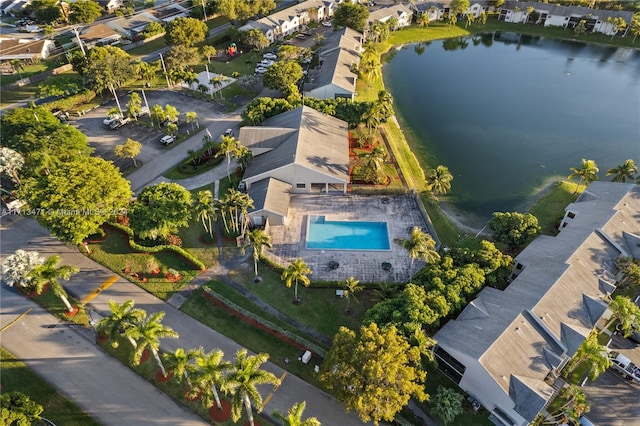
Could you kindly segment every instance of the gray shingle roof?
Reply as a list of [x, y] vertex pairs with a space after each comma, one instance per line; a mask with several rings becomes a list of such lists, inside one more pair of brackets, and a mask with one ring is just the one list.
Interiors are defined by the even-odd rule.
[[250, 215], [252, 212], [266, 211], [286, 217], [288, 213], [288, 209], [290, 202], [291, 185], [285, 182], [272, 178], [267, 178], [253, 184], [248, 191], [248, 195], [253, 199], [254, 209], [249, 210]]

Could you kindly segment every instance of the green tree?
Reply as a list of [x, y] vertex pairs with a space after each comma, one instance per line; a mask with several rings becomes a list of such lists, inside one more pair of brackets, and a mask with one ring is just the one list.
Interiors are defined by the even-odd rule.
[[6, 257], [2, 264], [2, 279], [9, 287], [19, 287], [26, 290], [31, 290], [33, 286], [33, 277], [32, 272], [37, 266], [41, 265], [45, 262], [45, 258], [40, 256], [38, 252], [19, 249], [16, 252]]
[[199, 127], [199, 122], [197, 112], [193, 111], [189, 111], [185, 113], [185, 120], [187, 124], [191, 124], [192, 132], [195, 131], [195, 127]]
[[582, 165], [580, 168], [572, 167], [570, 169], [573, 173], [568, 176], [568, 179], [572, 179], [575, 177], [580, 177], [579, 181], [574, 192], [575, 195], [578, 191], [580, 185], [584, 183], [586, 187], [587, 185], [593, 181], [598, 181], [598, 174], [599, 170], [594, 160], [590, 160], [582, 159]]
[[40, 212], [35, 219], [55, 236], [66, 242], [78, 244], [89, 235], [96, 233], [101, 225], [118, 214], [123, 209], [128, 206], [131, 195], [130, 184], [113, 164], [100, 158], [89, 157], [60, 165], [45, 177], [26, 179], [18, 192], [21, 199], [26, 200], [29, 210]]
[[453, 422], [454, 418], [463, 413], [462, 404], [464, 398], [461, 394], [457, 393], [454, 389], [445, 387], [440, 385], [437, 389], [436, 393], [430, 402], [432, 414], [441, 419], [445, 426]]
[[306, 406], [306, 402], [304, 401], [299, 403], [294, 404], [288, 411], [286, 416], [278, 411], [277, 410], [273, 411], [271, 415], [276, 419], [281, 422], [283, 426], [321, 426], [320, 422], [317, 418], [313, 417], [302, 420], [303, 413]]
[[7, 426], [26, 426], [37, 423], [41, 418], [40, 415], [43, 411], [43, 407], [39, 404], [31, 400], [29, 396], [19, 392], [4, 392], [0, 397], [1, 414], [0, 419], [0, 424]]
[[46, 259], [44, 263], [36, 266], [29, 274], [31, 277], [37, 293], [41, 293], [46, 284], [50, 284], [55, 295], [61, 299], [69, 312], [73, 312], [73, 308], [68, 300], [68, 295], [60, 283], [59, 279], [69, 280], [71, 276], [79, 272], [79, 267], [67, 265], [57, 266], [61, 262], [61, 257], [57, 255], [52, 255]]
[[14, 150], [10, 148], [2, 146], [4, 147], [0, 147], [0, 174], [6, 175], [16, 184], [20, 184], [20, 180], [19, 173], [23, 166], [25, 162], [24, 158], [21, 154]]
[[[97, 328], [98, 334], [103, 334], [109, 337], [112, 347], [116, 349], [119, 345], [118, 337], [122, 336], [124, 331], [134, 325], [142, 321], [146, 316], [146, 312], [138, 308], [134, 308], [135, 304], [131, 299], [119, 304], [112, 300], [109, 301], [110, 310], [110, 314], [104, 317], [98, 324]], [[136, 345], [134, 340], [129, 339], [134, 348]]]
[[232, 393], [231, 409], [232, 419], [236, 422], [240, 419], [242, 407], [244, 405], [249, 421], [250, 426], [254, 426], [254, 422], [252, 408], [252, 402], [258, 406], [262, 406], [262, 397], [255, 386], [262, 384], [278, 384], [279, 380], [273, 373], [260, 369], [261, 365], [268, 361], [269, 354], [260, 353], [249, 357], [245, 348], [236, 352], [235, 360], [232, 369], [226, 378], [224, 389]]
[[568, 366], [568, 375], [572, 374], [582, 363], [587, 362], [588, 366], [588, 376], [591, 381], [595, 381], [599, 375], [606, 371], [611, 365], [611, 361], [608, 356], [606, 347], [600, 344], [597, 339], [597, 333], [591, 333], [580, 346], [569, 363]]
[[620, 322], [619, 327], [625, 337], [636, 331], [640, 331], [640, 308], [629, 298], [625, 296], [616, 296], [609, 304], [609, 310], [613, 313], [609, 321], [605, 326], [602, 331], [608, 329], [610, 325], [616, 321]]
[[319, 376], [322, 383], [334, 392], [337, 398], [345, 404], [347, 409], [356, 411], [364, 423], [373, 420], [376, 425], [382, 420], [393, 421], [395, 416], [409, 401], [412, 396], [421, 402], [429, 398], [424, 391], [425, 374], [420, 365], [420, 352], [418, 348], [410, 346], [404, 337], [398, 334], [396, 328], [392, 326], [379, 329], [376, 323], [360, 327], [360, 335], [342, 326], [334, 338], [332, 347], [324, 362]]
[[201, 190], [196, 195], [195, 211], [197, 212], [197, 219], [201, 221], [206, 233], [207, 231], [212, 238], [213, 236], [213, 227], [212, 220], [214, 220], [216, 214], [214, 206], [214, 198], [212, 192], [209, 190]]
[[376, 147], [368, 154], [363, 157], [362, 168], [362, 174], [365, 181], [375, 184], [383, 183], [386, 177], [387, 177], [384, 172], [384, 164], [386, 157], [386, 153], [380, 147]]
[[453, 179], [453, 175], [449, 171], [447, 167], [442, 165], [439, 165], [434, 169], [429, 170], [427, 177], [427, 184], [431, 192], [436, 195], [443, 195], [447, 193], [451, 190], [451, 182]]
[[130, 328], [126, 330], [126, 334], [132, 338], [136, 342], [132, 356], [132, 361], [133, 365], [140, 365], [142, 355], [145, 349], [148, 349], [152, 354], [161, 371], [163, 376], [168, 376], [159, 355], [159, 343], [161, 338], [178, 338], [179, 336], [177, 332], [161, 323], [165, 315], [165, 312], [157, 312], [137, 323], [133, 324]]
[[227, 174], [229, 181], [231, 181], [230, 174], [230, 167], [231, 157], [234, 156], [238, 149], [238, 144], [234, 137], [230, 136], [221, 136], [221, 143], [219, 149], [215, 155], [216, 158], [223, 155], [227, 158]]
[[633, 288], [640, 286], [640, 263], [632, 258], [630, 257], [617, 258], [615, 264], [619, 269], [622, 276], [620, 280], [621, 285]]
[[135, 167], [137, 167], [137, 163], [135, 157], [139, 155], [141, 151], [142, 147], [141, 143], [128, 138], [123, 145], [116, 145], [114, 148], [114, 153], [117, 157], [124, 158], [128, 158], [132, 159]]
[[360, 32], [364, 31], [369, 15], [369, 11], [365, 5], [348, 2], [342, 2], [337, 7], [332, 19], [334, 29], [340, 26], [347, 27]]
[[630, 26], [629, 30], [633, 36], [632, 43], [635, 43], [636, 39], [640, 34], [640, 13], [634, 13]]
[[505, 243], [514, 249], [519, 248], [527, 244], [537, 236], [541, 229], [535, 216], [531, 214], [524, 214], [516, 212], [495, 212], [488, 224], [490, 229], [494, 231], [494, 236], [495, 240]]
[[635, 162], [631, 159], [627, 159], [624, 163], [614, 168], [608, 170], [606, 176], [614, 175], [612, 182], [621, 182], [625, 183], [628, 179], [633, 181], [635, 177], [634, 175], [638, 172], [638, 167]]
[[91, 0], [78, 0], [69, 4], [70, 14], [69, 22], [76, 24], [82, 23], [89, 24], [93, 23], [97, 19], [102, 16], [102, 8], [98, 2]]
[[429, 18], [428, 13], [420, 13], [416, 18], [416, 22], [419, 28], [421, 28], [428, 27], [430, 22]]
[[161, 34], [165, 32], [165, 28], [164, 27], [160, 22], [155, 22], [155, 21], [149, 23], [142, 32], [141, 34], [145, 39], [151, 37], [155, 35]]
[[206, 58], [209, 64], [210, 62], [211, 64], [211, 58], [216, 56], [217, 54], [217, 50], [214, 46], [210, 45], [203, 45], [200, 49], [202, 56]]
[[586, 400], [586, 396], [577, 385], [571, 384], [561, 390], [558, 398], [566, 402], [556, 410], [545, 417], [545, 424], [561, 424], [569, 418], [570, 419], [577, 424], [579, 424], [581, 415], [590, 411], [590, 405]]
[[180, 383], [184, 379], [190, 388], [190, 393], [194, 390], [191, 382], [191, 378], [196, 373], [197, 369], [196, 361], [198, 357], [202, 352], [202, 348], [196, 349], [186, 350], [182, 348], [178, 348], [172, 352], [163, 353], [163, 357], [167, 365], [166, 367], [169, 371], [173, 371], [177, 382]]
[[156, 104], [151, 108], [150, 115], [153, 123], [155, 127], [159, 128], [164, 121], [166, 116], [164, 109], [161, 105]]
[[147, 87], [150, 87], [155, 77], [158, 70], [158, 67], [156, 63], [149, 63], [139, 60], [133, 63], [134, 73], [138, 78], [143, 80]]
[[175, 19], [167, 24], [165, 38], [168, 44], [172, 46], [183, 45], [188, 47], [200, 42], [203, 41], [208, 33], [208, 28], [205, 23], [197, 19], [186, 17], [180, 17]]
[[131, 226], [141, 238], [157, 239], [159, 237], [165, 238], [172, 233], [177, 233], [179, 228], [188, 226], [190, 221], [192, 212], [191, 193], [183, 187], [175, 183], [163, 183], [145, 187], [140, 193], [129, 214]]
[[296, 259], [284, 270], [281, 276], [281, 280], [284, 280], [287, 287], [290, 288], [293, 283], [295, 283], [294, 303], [299, 303], [300, 301], [297, 290], [298, 286], [298, 282], [302, 282], [307, 288], [310, 284], [310, 280], [307, 276], [312, 274], [311, 270], [305, 262], [301, 259]]
[[441, 258], [435, 249], [435, 242], [429, 234], [424, 232], [418, 227], [412, 227], [410, 238], [406, 239], [396, 238], [394, 241], [402, 247], [407, 250], [411, 261], [409, 276], [413, 277], [413, 265], [415, 260], [419, 259], [427, 263], [431, 263], [436, 261]]
[[126, 104], [127, 110], [127, 114], [130, 118], [134, 118], [136, 121], [141, 112], [142, 108], [142, 100], [140, 96], [137, 92], [131, 92], [128, 103]]
[[173, 76], [173, 80], [176, 81], [176, 76], [181, 77], [185, 74], [182, 73], [191, 66], [196, 65], [200, 62], [200, 56], [196, 47], [180, 44], [170, 48], [165, 57], [165, 63], [166, 67], [169, 72], [174, 71]]
[[628, 25], [624, 18], [620, 17], [607, 17], [606, 22], [610, 24], [613, 31], [611, 39], [613, 39], [619, 32], [624, 30], [627, 26]]
[[254, 264], [254, 271], [256, 278], [258, 275], [258, 262], [263, 253], [263, 249], [265, 246], [271, 248], [272, 246], [271, 242], [270, 237], [265, 231], [259, 228], [256, 228], [250, 232], [245, 234], [246, 240], [245, 244], [241, 248], [243, 255], [246, 249], [250, 247], [252, 248]]
[[224, 353], [220, 350], [213, 350], [206, 354], [201, 351], [196, 357], [196, 364], [198, 368], [195, 379], [203, 393], [203, 402], [205, 406], [211, 406], [214, 401], [218, 410], [222, 410], [222, 406], [220, 400], [217, 389], [218, 386], [223, 387], [226, 383], [226, 375], [232, 368], [232, 364], [224, 360]]
[[363, 290], [363, 288], [359, 281], [360, 280], [356, 280], [352, 275], [343, 284], [344, 296], [347, 300], [347, 313], [351, 313], [350, 303], [352, 299], [357, 302], [359, 301], [355, 295]]
[[470, 6], [470, 1], [468, 0], [452, 0], [449, 6], [450, 8], [450, 14], [456, 17], [460, 14], [465, 14], [468, 10]]
[[291, 61], [278, 61], [271, 66], [264, 75], [263, 80], [263, 85], [268, 88], [285, 92], [290, 85], [295, 84], [303, 77], [303, 71], [301, 66], [297, 62]]
[[72, 61], [73, 69], [80, 74], [91, 88], [100, 93], [108, 89], [120, 87], [130, 80], [134, 74], [134, 67], [131, 61], [130, 55], [118, 47], [110, 46], [96, 46], [89, 50], [86, 58], [80, 58], [76, 61]]
[[179, 121], [180, 113], [174, 106], [167, 104], [166, 104], [164, 109], [165, 119], [166, 120], [170, 123], [176, 123]]
[[258, 29], [253, 29], [242, 33], [241, 35], [242, 39], [249, 45], [253, 47], [258, 50], [262, 50], [269, 46], [270, 42], [262, 30]]

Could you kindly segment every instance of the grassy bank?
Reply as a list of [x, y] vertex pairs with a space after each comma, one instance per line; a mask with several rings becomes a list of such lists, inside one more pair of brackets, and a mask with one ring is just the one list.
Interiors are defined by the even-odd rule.
[[2, 392], [18, 391], [29, 396], [31, 400], [43, 406], [44, 410], [42, 416], [52, 421], [58, 425], [71, 426], [98, 426], [99, 424], [86, 414], [78, 407], [58, 392], [47, 382], [31, 370], [24, 364], [3, 348], [0, 348], [0, 370], [2, 374]]
[[566, 206], [570, 203], [575, 202], [584, 187], [583, 185], [577, 194], [573, 194], [576, 188], [576, 183], [565, 181], [560, 181], [552, 185], [548, 190], [544, 191], [544, 195], [532, 206], [529, 212], [537, 217], [541, 230], [542, 234], [554, 236], [557, 235], [559, 223], [564, 215]]

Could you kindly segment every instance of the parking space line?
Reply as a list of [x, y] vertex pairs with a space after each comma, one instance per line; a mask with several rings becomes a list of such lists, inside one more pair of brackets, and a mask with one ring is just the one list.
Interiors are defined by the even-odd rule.
[[120, 278], [118, 275], [114, 275], [106, 280], [99, 286], [92, 291], [79, 302], [83, 306], [90, 302], [96, 297], [103, 291], [108, 288]]
[[13, 320], [9, 323], [0, 329], [0, 333], [1, 332], [5, 330], [13, 325], [19, 321], [25, 316], [29, 313], [31, 312], [32, 308], [30, 308], [28, 309]]

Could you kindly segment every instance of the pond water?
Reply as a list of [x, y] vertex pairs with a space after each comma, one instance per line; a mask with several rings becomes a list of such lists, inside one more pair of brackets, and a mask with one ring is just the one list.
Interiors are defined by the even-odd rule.
[[387, 54], [383, 71], [386, 88], [392, 93], [398, 118], [412, 148], [424, 165], [446, 165], [454, 176], [449, 202], [472, 222], [480, 223], [487, 220], [494, 211], [522, 210], [533, 195], [552, 182], [568, 177], [571, 167], [580, 167], [582, 158], [595, 160], [600, 170], [600, 180], [609, 180], [605, 172], [631, 158], [640, 164], [640, 50], [599, 46], [505, 33], [496, 33], [466, 38], [403, 46]]

